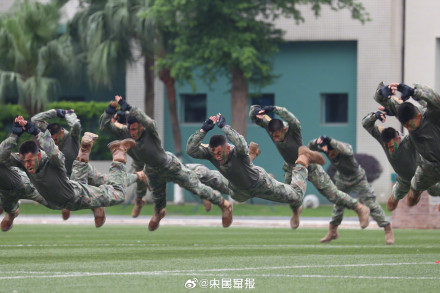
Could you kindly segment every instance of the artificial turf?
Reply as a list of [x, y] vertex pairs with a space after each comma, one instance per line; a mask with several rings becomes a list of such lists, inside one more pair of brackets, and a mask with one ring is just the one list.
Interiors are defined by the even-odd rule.
[[[1, 233], [0, 256], [0, 292], [205, 292], [209, 291], [226, 292], [439, 292], [440, 284], [440, 252], [439, 230], [395, 230], [396, 245], [385, 246], [383, 230], [362, 230], [340, 229], [340, 239], [321, 245], [318, 240], [327, 232], [323, 229], [279, 229], [230, 227], [226, 229], [214, 227], [180, 227], [164, 226], [151, 233], [143, 226], [106, 225], [99, 229], [85, 225], [15, 225], [11, 232]], [[185, 288], [186, 282], [197, 285], [193, 290]]]
[[[266, 217], [277, 216], [291, 216], [291, 211], [288, 205], [275, 204], [271, 205], [264, 204], [260, 205], [252, 204], [234, 204], [234, 216], [262, 216]], [[217, 207], [213, 206], [212, 210], [208, 214], [204, 209], [203, 205], [197, 205], [193, 203], [182, 205], [178, 205], [168, 204], [166, 208], [168, 216], [172, 215], [187, 216], [195, 215], [200, 216], [204, 215], [213, 216], [217, 216], [221, 215], [221, 210]], [[60, 214], [60, 211], [49, 209], [41, 205], [29, 204], [25, 203], [20, 205], [20, 213], [23, 215], [48, 214]], [[332, 205], [322, 205], [315, 209], [303, 209], [300, 217], [325, 217], [329, 219], [331, 218], [332, 210]], [[106, 215], [125, 215], [130, 216], [133, 205], [124, 205], [122, 204], [106, 208]], [[144, 206], [141, 212], [142, 215], [152, 215], [153, 211], [153, 206], [150, 204]], [[356, 213], [353, 210], [345, 209], [344, 217], [357, 217]], [[91, 214], [91, 210], [87, 209], [72, 212], [72, 215]], [[387, 217], [392, 214], [387, 210], [385, 205], [382, 205]]]

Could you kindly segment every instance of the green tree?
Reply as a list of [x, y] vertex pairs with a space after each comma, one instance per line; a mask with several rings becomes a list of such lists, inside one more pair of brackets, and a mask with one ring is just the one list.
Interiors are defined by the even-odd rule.
[[[89, 4], [85, 9], [75, 15], [69, 26], [71, 36], [81, 44], [86, 53], [89, 79], [94, 86], [99, 85], [111, 88], [111, 81], [118, 72], [118, 68], [128, 66], [137, 59], [133, 54], [134, 48], [138, 49], [144, 58], [145, 94], [145, 111], [149, 116], [154, 117], [154, 100], [155, 56], [165, 56], [167, 53], [170, 36], [160, 31], [159, 23], [152, 18], [147, 19], [138, 16], [140, 11], [148, 11], [153, 1], [143, 0], [112, 0], [108, 1], [98, 0], [83, 0], [82, 4]], [[181, 153], [181, 137], [177, 113], [175, 82], [171, 76], [169, 68], [163, 68], [156, 74], [165, 85], [169, 104], [170, 115], [173, 127], [173, 135], [176, 155]]]
[[42, 110], [49, 100], [56, 98], [60, 92], [60, 86], [58, 78], [62, 77], [69, 78], [75, 75], [76, 69], [75, 57], [71, 41], [67, 36], [60, 34], [59, 30], [60, 8], [68, 0], [54, 0], [46, 4], [26, 1], [16, 1], [10, 12], [0, 15], [0, 102], [11, 100], [22, 105], [30, 116]]
[[242, 134], [246, 136], [246, 127], [249, 85], [254, 85], [258, 89], [272, 82], [274, 78], [272, 71], [272, 56], [278, 50], [278, 46], [282, 40], [283, 32], [274, 27], [274, 20], [282, 16], [294, 18], [299, 23], [305, 21], [298, 7], [308, 5], [314, 12], [316, 17], [320, 16], [321, 6], [327, 6], [336, 11], [344, 9], [351, 11], [352, 18], [356, 19], [362, 22], [369, 20], [369, 16], [362, 5], [354, 0], [270, 0], [260, 1], [238, 0], [156, 0], [152, 8], [143, 15], [148, 18], [160, 19], [162, 30], [176, 36], [172, 41], [173, 49], [166, 55], [157, 60], [159, 68], [169, 68], [171, 76], [177, 80], [188, 82], [194, 85], [194, 75], [195, 69], [200, 69], [202, 79], [210, 84], [214, 82], [218, 76], [226, 76], [232, 85], [230, 89], [232, 112], [231, 126]]

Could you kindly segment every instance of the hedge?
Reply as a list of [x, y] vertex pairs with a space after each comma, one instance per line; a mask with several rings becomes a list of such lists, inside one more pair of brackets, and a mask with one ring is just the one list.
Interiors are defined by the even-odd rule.
[[[81, 122], [82, 128], [82, 133], [87, 131], [95, 133], [99, 135], [99, 137], [92, 148], [91, 157], [92, 160], [111, 160], [112, 157], [107, 145], [110, 141], [116, 139], [109, 134], [99, 131], [98, 126], [99, 118], [109, 104], [106, 102], [83, 102], [61, 101], [57, 101], [49, 104], [46, 110], [53, 109], [74, 109]], [[12, 104], [0, 105], [0, 138], [2, 142], [10, 133], [13, 121], [17, 116], [22, 115], [25, 119], [29, 120], [25, 110], [20, 105]], [[68, 130], [70, 130], [65, 120], [60, 118], [50, 119], [51, 124], [53, 122], [59, 123]], [[20, 138], [19, 144], [26, 140], [32, 139], [31, 135], [24, 133]]]

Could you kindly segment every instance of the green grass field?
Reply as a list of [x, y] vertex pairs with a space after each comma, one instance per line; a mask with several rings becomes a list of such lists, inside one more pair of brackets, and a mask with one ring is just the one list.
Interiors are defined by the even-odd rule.
[[[291, 216], [291, 211], [288, 205], [271, 205], [235, 204], [234, 207], [234, 216]], [[166, 208], [167, 210], [167, 215], [173, 215], [186, 216], [195, 215], [200, 216], [204, 215], [213, 216], [220, 216], [221, 212], [219, 208], [214, 206], [209, 213], [205, 212], [203, 205], [197, 205], [193, 203], [182, 205], [178, 205], [168, 204]], [[22, 215], [55, 214], [60, 214], [60, 211], [49, 209], [41, 205], [29, 204], [22, 204], [20, 207], [20, 211]], [[329, 219], [331, 218], [332, 210], [332, 205], [322, 205], [315, 209], [304, 209], [300, 217], [325, 217]], [[134, 205], [118, 205], [106, 208], [106, 215], [131, 215], [131, 211]], [[153, 211], [153, 205], [144, 205], [141, 215], [152, 215]], [[92, 214], [90, 210], [80, 210], [72, 212], [72, 215]], [[358, 217], [354, 211], [346, 209], [344, 215], [346, 217]], [[387, 217], [392, 214], [387, 210], [385, 205], [382, 205]]]
[[[287, 229], [247, 228], [232, 227], [228, 228], [176, 227], [165, 226], [152, 233], [142, 226], [122, 226], [106, 225], [100, 229], [83, 225], [15, 225], [11, 232], [1, 233], [0, 256], [0, 292], [205, 292], [209, 291], [226, 292], [440, 292], [440, 286], [440, 253], [439, 230], [395, 230], [396, 245], [385, 246], [383, 230], [340, 230], [340, 239], [327, 244], [320, 244], [319, 240], [327, 231], [323, 229], [300, 229], [295, 231]], [[188, 280], [195, 282], [194, 277], [197, 281], [195, 289], [186, 289], [185, 284]], [[217, 283], [219, 288], [209, 289], [210, 283]], [[201, 287], [206, 280], [208, 288]], [[230, 286], [236, 289], [226, 289], [230, 280]], [[245, 287], [251, 284], [253, 289]]]

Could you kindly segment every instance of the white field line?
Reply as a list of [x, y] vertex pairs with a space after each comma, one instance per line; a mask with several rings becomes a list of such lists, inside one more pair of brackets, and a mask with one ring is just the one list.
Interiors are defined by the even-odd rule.
[[[0, 277], [0, 280], [39, 278], [61, 278], [80, 277], [103, 276], [167, 276], [171, 275], [180, 276], [193, 276], [197, 274], [204, 276], [218, 276], [218, 273], [229, 275], [228, 272], [235, 271], [254, 271], [269, 270], [292, 269], [315, 268], [331, 268], [354, 267], [396, 266], [408, 265], [412, 266], [429, 265], [439, 265], [432, 262], [426, 262], [422, 263], [391, 263], [369, 264], [356, 264], [334, 265], [315, 265], [293, 266], [270, 267], [236, 268], [204, 269], [206, 270], [181, 270], [159, 271], [129, 272], [103, 272], [99, 273], [95, 272], [73, 272], [69, 273], [61, 272], [44, 272], [10, 271], [0, 271], [1, 274], [28, 274], [23, 276], [8, 276]], [[256, 274], [252, 273], [252, 277], [283, 277], [292, 278], [296, 277], [309, 278], [340, 278], [363, 279], [386, 279], [419, 280], [440, 280], [440, 275], [439, 277], [383, 276], [374, 276], [322, 275], [307, 275], [279, 274]], [[37, 274], [48, 274], [46, 275], [35, 275]], [[217, 272], [217, 274], [212, 274], [213, 272]]]

